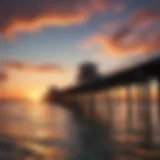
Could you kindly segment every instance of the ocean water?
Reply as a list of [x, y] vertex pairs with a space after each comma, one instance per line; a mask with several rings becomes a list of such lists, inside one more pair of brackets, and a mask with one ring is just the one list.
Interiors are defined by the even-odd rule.
[[[4, 102], [0, 104], [0, 160], [107, 160], [160, 160], [160, 130], [159, 119], [158, 106], [154, 105], [150, 107], [149, 111], [150, 119], [145, 116], [146, 107], [136, 106], [132, 106], [132, 114], [128, 118], [127, 107], [124, 103], [113, 108], [112, 113], [114, 115], [108, 115], [108, 109], [104, 103], [99, 103], [96, 108], [94, 118], [94, 122], [81, 119], [81, 121], [77, 121], [76, 117], [72, 113], [72, 112], [59, 105], [54, 105], [30, 103], [18, 103]], [[128, 129], [128, 121], [131, 120], [129, 131]]]
[[75, 149], [75, 144], [77, 147], [76, 127], [75, 122], [73, 119], [73, 115], [67, 110], [57, 105], [53, 105], [29, 103], [14, 103], [4, 102], [0, 104], [0, 159], [3, 160], [13, 159], [18, 160], [25, 159], [23, 160], [34, 159], [43, 159], [47, 160], [54, 159], [56, 160], [71, 159], [77, 151]]

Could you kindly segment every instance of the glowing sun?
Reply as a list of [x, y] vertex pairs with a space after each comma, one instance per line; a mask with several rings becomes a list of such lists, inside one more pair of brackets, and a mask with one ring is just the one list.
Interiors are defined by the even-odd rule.
[[42, 97], [43, 96], [39, 93], [34, 91], [32, 91], [30, 92], [28, 98], [29, 96], [29, 100], [36, 102], [40, 101]]

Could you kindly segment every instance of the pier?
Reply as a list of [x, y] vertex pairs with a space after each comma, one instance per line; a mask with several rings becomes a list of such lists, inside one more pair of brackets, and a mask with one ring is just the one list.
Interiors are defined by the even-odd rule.
[[140, 158], [153, 159], [160, 158], [159, 150], [160, 148], [160, 108], [159, 104], [160, 100], [159, 92], [160, 86], [160, 58], [152, 59], [136, 66], [131, 68], [120, 71], [111, 75], [104, 76], [94, 80], [87, 83], [80, 84], [60, 91], [55, 94], [51, 94], [50, 97], [55, 102], [62, 105], [73, 112], [73, 113], [80, 121], [85, 119], [85, 123], [91, 124], [95, 123], [106, 128], [107, 134], [105, 144], [109, 144], [110, 149], [112, 145], [112, 153], [116, 153], [116, 155], [120, 155], [126, 158], [128, 155], [128, 158], [137, 159], [137, 155]]

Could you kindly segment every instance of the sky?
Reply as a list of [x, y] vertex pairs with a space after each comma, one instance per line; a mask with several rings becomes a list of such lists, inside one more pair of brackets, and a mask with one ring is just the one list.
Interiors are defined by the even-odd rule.
[[0, 3], [0, 88], [1, 86], [0, 98], [22, 98], [37, 99], [42, 96], [46, 89], [52, 86], [56, 86], [62, 88], [76, 83], [77, 69], [78, 65], [86, 61], [92, 61], [98, 65], [102, 73], [107, 74], [116, 70], [138, 63], [159, 53], [160, 47], [160, 9], [159, 11], [160, 4], [159, 0], [1, 0]]

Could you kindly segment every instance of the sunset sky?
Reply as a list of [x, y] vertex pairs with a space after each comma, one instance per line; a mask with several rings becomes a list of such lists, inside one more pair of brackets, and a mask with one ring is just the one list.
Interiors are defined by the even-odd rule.
[[0, 99], [5, 97], [10, 98], [28, 98], [35, 99], [40, 97], [49, 86], [54, 86], [63, 87], [75, 83], [77, 68], [78, 64], [89, 60], [98, 64], [102, 73], [108, 73], [114, 70], [132, 65], [158, 53], [160, 49], [160, 4], [159, 0], [1, 0], [0, 3], [0, 88]]

